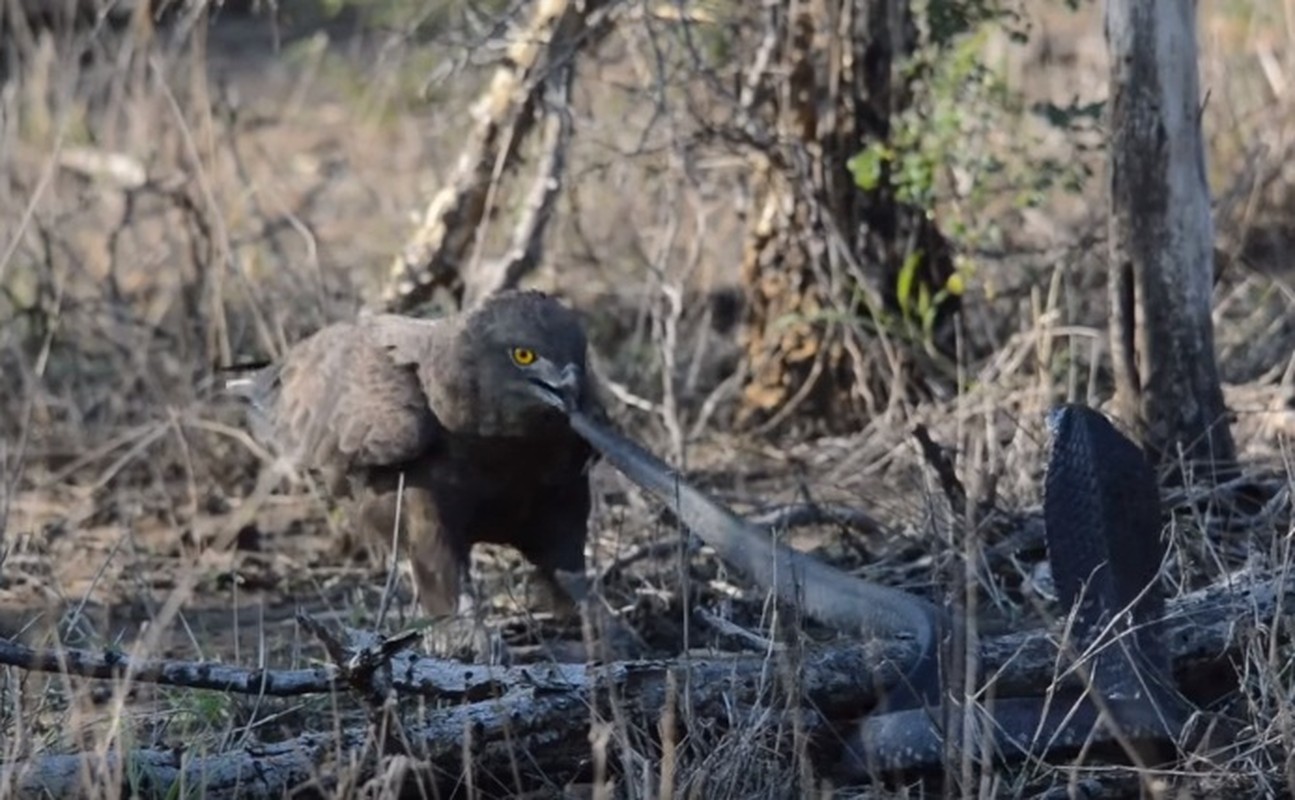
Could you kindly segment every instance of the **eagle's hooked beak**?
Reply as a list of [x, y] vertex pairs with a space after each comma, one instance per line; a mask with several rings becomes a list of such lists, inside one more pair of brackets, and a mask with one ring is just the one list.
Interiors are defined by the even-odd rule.
[[565, 413], [578, 407], [580, 389], [582, 384], [583, 371], [577, 364], [569, 363], [559, 370], [556, 364], [546, 361], [539, 365], [538, 374], [529, 379], [537, 397], [547, 404]]

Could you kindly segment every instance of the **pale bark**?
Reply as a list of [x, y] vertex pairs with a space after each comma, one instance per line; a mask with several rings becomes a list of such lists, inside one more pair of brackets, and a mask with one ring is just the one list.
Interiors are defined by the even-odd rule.
[[[471, 112], [472, 125], [447, 184], [431, 199], [420, 224], [392, 263], [381, 301], [386, 310], [403, 311], [431, 299], [439, 290], [449, 291], [458, 305], [469, 288], [475, 295], [514, 285], [538, 263], [542, 239], [560, 183], [570, 128], [565, 104], [575, 60], [583, 49], [593, 46], [608, 29], [609, 0], [542, 0], [536, 3], [527, 27], [514, 32], [508, 53]], [[548, 117], [545, 144], [527, 207], [513, 235], [513, 246], [497, 266], [479, 260], [480, 227], [487, 222], [502, 177], [515, 168], [521, 147], [540, 118]], [[485, 273], [478, 277], [470, 275], [472, 263]]]
[[1211, 314], [1213, 231], [1200, 118], [1194, 0], [1108, 0], [1106, 16], [1111, 88], [1109, 159], [1111, 193], [1109, 274], [1112, 350], [1119, 415], [1134, 428], [1157, 461], [1177, 461], [1180, 449], [1186, 461], [1227, 469], [1236, 458], [1215, 360]]

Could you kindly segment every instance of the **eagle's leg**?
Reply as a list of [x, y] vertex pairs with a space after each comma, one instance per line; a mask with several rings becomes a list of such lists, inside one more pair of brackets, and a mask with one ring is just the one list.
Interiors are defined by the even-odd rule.
[[[424, 645], [428, 652], [441, 655], [470, 651], [475, 660], [493, 664], [508, 661], [508, 654], [497, 631], [490, 630], [484, 623], [484, 609], [476, 600], [468, 564], [469, 542], [456, 532], [455, 520], [443, 518], [435, 502], [432, 489], [415, 481], [406, 480], [400, 500], [400, 538], [397, 552], [406, 556], [414, 603], [429, 623], [425, 630]], [[395, 490], [371, 498], [367, 509], [370, 528], [375, 536], [385, 534], [389, 545], [396, 518]]]
[[[643, 643], [622, 621], [613, 614], [593, 588], [586, 571], [586, 561], [584, 553], [583, 516], [579, 520], [580, 528], [573, 528], [569, 519], [564, 525], [559, 516], [557, 526], [542, 528], [520, 548], [524, 556], [536, 566], [539, 576], [547, 585], [560, 613], [579, 612], [586, 643], [592, 645], [606, 645], [606, 657], [615, 659], [632, 657], [643, 649]], [[566, 511], [570, 515], [578, 515], [581, 503], [577, 502]]]
[[634, 658], [645, 649], [644, 643], [637, 634], [608, 608], [601, 597], [593, 590], [592, 583], [584, 571], [555, 570], [545, 577], [574, 603], [580, 614], [586, 642], [599, 643], [606, 646], [605, 656], [614, 659]]
[[471, 579], [467, 554], [458, 552], [434, 554], [438, 537], [423, 536], [416, 540], [412, 539], [409, 553], [415, 596], [427, 616], [433, 618], [424, 638], [424, 643], [429, 652], [443, 654], [470, 650], [474, 660], [491, 665], [504, 665], [511, 661], [509, 650], [499, 631], [486, 624], [486, 609], [477, 596], [474, 583]]

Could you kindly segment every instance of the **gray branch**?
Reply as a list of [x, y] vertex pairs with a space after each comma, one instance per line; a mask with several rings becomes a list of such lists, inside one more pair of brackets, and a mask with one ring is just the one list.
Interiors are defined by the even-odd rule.
[[[554, 780], [569, 775], [589, 753], [589, 721], [615, 714], [635, 730], [655, 730], [672, 684], [688, 687], [688, 714], [676, 715], [678, 724], [721, 728], [734, 723], [734, 709], [809, 708], [807, 727], [825, 733], [825, 724], [851, 721], [875, 701], [874, 680], [909, 653], [907, 643], [853, 644], [798, 654], [786, 647], [773, 656], [737, 656], [603, 664], [540, 664], [496, 668], [445, 661], [394, 650], [393, 641], [355, 634], [347, 644], [329, 646], [339, 664], [320, 670], [243, 670], [223, 665], [131, 660], [119, 654], [39, 653], [9, 642], [0, 643], [0, 662], [29, 669], [53, 671], [92, 678], [132, 676], [171, 685], [277, 695], [336, 690], [344, 685], [385, 698], [375, 709], [374, 721], [397, 731], [375, 739], [372, 727], [357, 726], [334, 733], [308, 733], [283, 742], [208, 754], [155, 749], [129, 752], [130, 769], [121, 771], [120, 755], [46, 755], [0, 768], [0, 791], [11, 789], [15, 797], [60, 796], [74, 791], [87, 774], [104, 774], [121, 783], [129, 775], [136, 793], [162, 795], [180, 779], [187, 786], [205, 786], [208, 798], [277, 796], [296, 783], [336, 773], [329, 761], [340, 754], [360, 772], [351, 781], [376, 775], [379, 759], [409, 755], [430, 765], [440, 780], [463, 780], [465, 731], [472, 732], [469, 765], [478, 781], [485, 775], [511, 785], [513, 759], [522, 751], [534, 769]], [[1238, 657], [1254, 634], [1273, 630], [1279, 610], [1295, 604], [1295, 576], [1263, 579], [1244, 574], [1171, 602], [1165, 633], [1178, 675]], [[998, 697], [1039, 693], [1053, 683], [1058, 659], [1054, 633], [1038, 630], [984, 640], [981, 649], [984, 674], [993, 676]], [[390, 715], [402, 705], [395, 698], [415, 695], [455, 704], [426, 713], [416, 724], [401, 726]]]
[[481, 265], [463, 277], [467, 288], [467, 305], [496, 292], [517, 287], [521, 280], [537, 267], [542, 254], [544, 237], [557, 198], [560, 192], [571, 135], [571, 113], [568, 102], [574, 67], [569, 61], [557, 66], [555, 72], [546, 83], [542, 152], [528, 199], [514, 231], [510, 248], [504, 257]]
[[94, 679], [117, 680], [128, 678], [136, 682], [255, 695], [286, 697], [323, 693], [342, 687], [336, 682], [336, 670], [330, 667], [291, 670], [252, 669], [211, 662], [196, 662], [176, 660], [132, 659], [122, 652], [110, 650], [92, 651], [73, 649], [45, 650], [38, 651], [6, 639], [0, 639], [0, 664], [37, 672], [52, 672]]

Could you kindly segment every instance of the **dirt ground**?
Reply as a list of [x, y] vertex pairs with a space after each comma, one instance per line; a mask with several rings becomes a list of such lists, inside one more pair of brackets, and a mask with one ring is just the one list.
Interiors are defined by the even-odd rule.
[[[32, 45], [22, 79], [3, 85], [0, 187], [0, 634], [34, 644], [139, 650], [143, 655], [290, 668], [321, 660], [325, 653], [294, 621], [299, 611], [362, 628], [376, 620], [389, 566], [350, 539], [338, 515], [303, 481], [282, 480], [264, 501], [253, 496], [264, 463], [241, 432], [241, 414], [213, 391], [219, 365], [268, 357], [324, 322], [351, 314], [386, 281], [388, 266], [456, 155], [470, 102], [490, 70], [477, 42], [445, 34], [424, 43], [343, 21], [282, 24], [228, 14], [212, 24], [204, 48], [160, 42], [154, 50], [131, 49], [106, 34], [79, 63], [68, 59], [69, 41]], [[788, 532], [789, 542], [858, 573], [933, 596], [955, 528], [910, 433], [919, 421], [958, 453], [966, 481], [988, 464], [1000, 474], [996, 505], [1012, 514], [1036, 512], [1041, 497], [1044, 398], [1060, 386], [1084, 397], [1104, 324], [1100, 272], [1101, 171], [1078, 196], [1060, 195], [1041, 209], [1003, 210], [1006, 255], [986, 259], [968, 322], [1000, 338], [967, 396], [914, 408], [843, 437], [753, 436], [726, 430], [722, 412], [689, 437], [684, 465], [699, 483], [746, 514], [806, 500], [868, 509], [876, 527], [817, 526]], [[694, 165], [693, 185], [682, 190], [656, 177], [680, 169], [653, 148], [667, 137], [640, 82], [642, 50], [629, 38], [613, 42], [581, 76], [570, 178], [535, 286], [559, 291], [587, 316], [599, 362], [633, 394], [661, 395], [651, 320], [660, 298], [646, 266], [663, 262], [690, 297], [682, 324], [680, 412], [688, 424], [736, 364], [736, 329], [713, 322], [714, 299], [736, 286], [744, 219], [737, 203], [746, 166], [719, 158]], [[1270, 52], [1291, 75], [1295, 49], [1222, 13], [1202, 26], [1203, 82], [1227, 88], [1205, 111], [1213, 149], [1232, 169], [1215, 181], [1222, 272], [1215, 293], [1218, 349], [1247, 465], [1280, 471], [1295, 424], [1295, 271], [1289, 258], [1289, 125], [1251, 82]], [[663, 656], [679, 652], [686, 617], [697, 647], [734, 648], [730, 637], [688, 615], [696, 607], [755, 630], [764, 625], [764, 599], [685, 539], [667, 517], [605, 465], [596, 469], [591, 551], [612, 602]], [[127, 713], [138, 742], [167, 743], [252, 729], [265, 740], [293, 734], [317, 704], [262, 709], [252, 701], [140, 687]], [[1028, 48], [1002, 51], [1014, 74], [1031, 74], [1026, 93], [1066, 102], [1104, 95], [1093, 16], [1044, 15]], [[36, 708], [6, 711], [26, 753], [74, 746], [113, 717], [105, 688], [55, 691], [55, 679], [30, 678], [21, 691]], [[514, 641], [529, 641], [526, 569], [512, 552], [481, 547], [473, 565]], [[1204, 548], [1178, 563], [1185, 589], [1271, 550], [1281, 531], [1270, 531], [1237, 550]], [[1011, 615], [1035, 594], [1036, 552], [992, 576], [991, 604]], [[661, 420], [622, 402], [612, 409], [617, 422], [658, 452], [675, 457]], [[84, 163], [77, 154], [119, 153], [143, 168], [147, 180]], [[667, 241], [665, 209], [682, 204], [707, 211], [683, 225], [691, 241]], [[1051, 373], [1035, 361], [1045, 339], [1070, 355]], [[407, 624], [408, 588], [403, 584], [389, 630]], [[696, 268], [671, 270], [695, 250]]]

